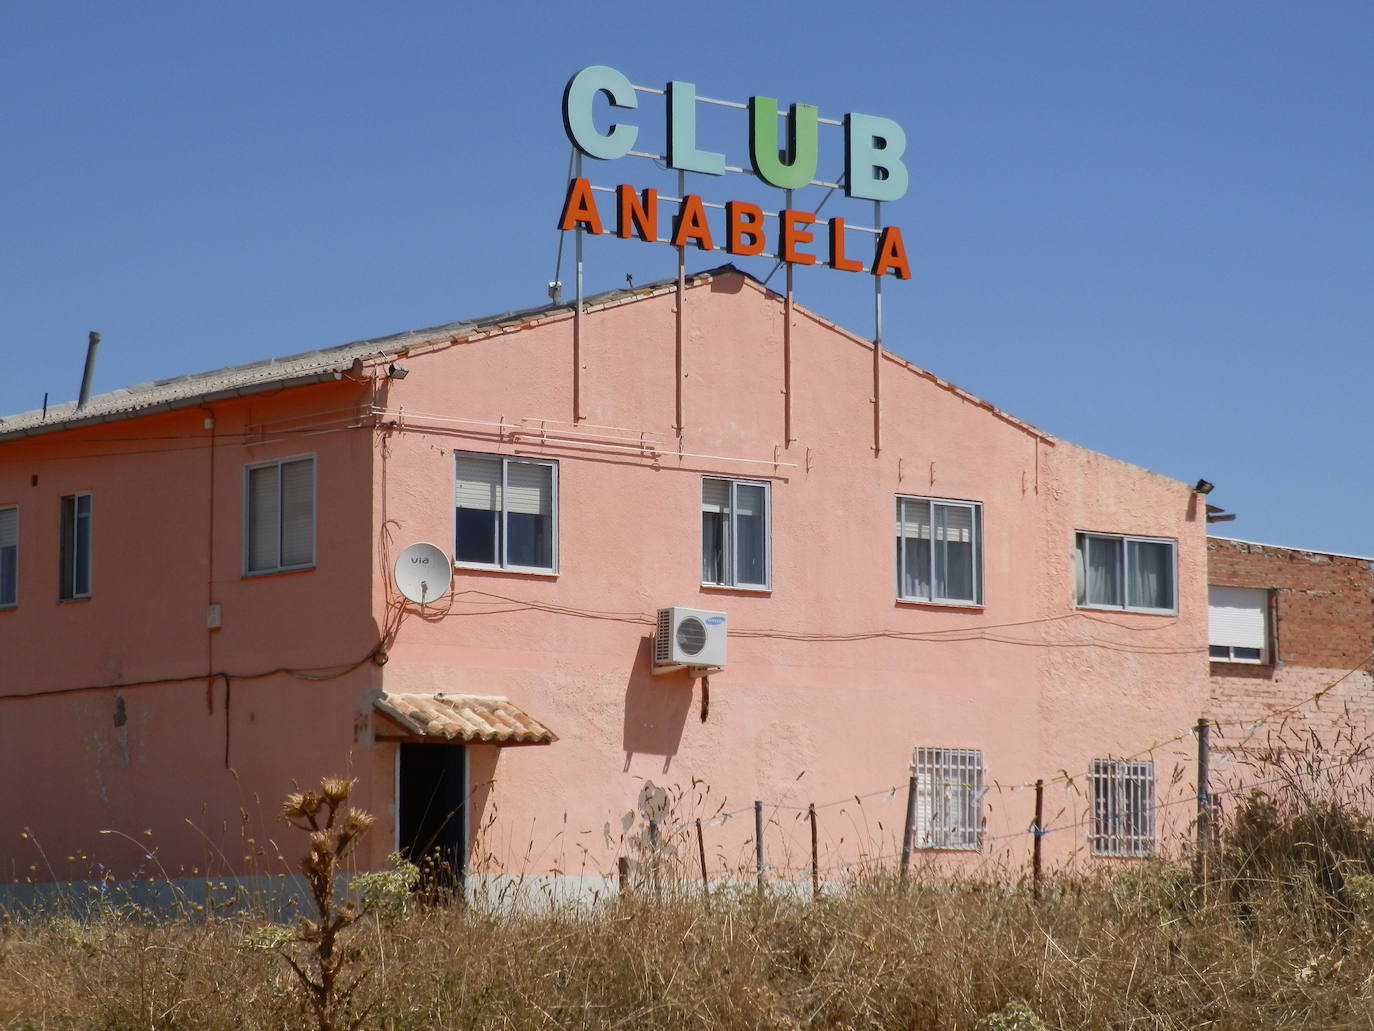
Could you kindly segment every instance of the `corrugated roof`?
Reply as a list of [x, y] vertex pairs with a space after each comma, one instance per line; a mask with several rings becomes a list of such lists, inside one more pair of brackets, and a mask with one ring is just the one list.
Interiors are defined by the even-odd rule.
[[383, 694], [374, 701], [375, 707], [414, 736], [440, 740], [503, 745], [546, 745], [558, 740], [557, 735], [504, 697], [439, 694]]
[[[523, 325], [573, 310], [573, 303], [561, 302], [438, 326], [196, 374], [145, 383], [90, 397], [79, 412], [74, 401], [50, 407], [0, 418], [0, 440], [43, 433], [197, 405], [207, 401], [329, 380], [352, 368], [355, 362], [371, 363], [395, 357], [427, 343], [481, 334], [510, 325]], [[635, 288], [610, 291], [584, 298], [585, 307], [601, 307], [639, 298], [676, 286], [676, 278]], [[688, 276], [691, 284], [728, 273], [749, 275], [728, 264]]]

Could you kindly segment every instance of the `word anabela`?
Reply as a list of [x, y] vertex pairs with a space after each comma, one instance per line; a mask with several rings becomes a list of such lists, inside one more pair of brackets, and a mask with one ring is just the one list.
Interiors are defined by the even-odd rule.
[[[779, 150], [778, 104], [775, 98], [755, 96], [749, 102], [749, 146], [752, 169], [760, 180], [785, 191], [801, 188], [813, 182], [819, 162], [819, 115], [814, 105], [793, 104], [786, 117], [786, 146]], [[635, 88], [623, 74], [607, 66], [591, 66], [573, 75], [563, 94], [563, 122], [570, 141], [584, 155], [604, 161], [630, 155], [638, 137], [638, 126], [616, 122], [603, 133], [594, 125], [593, 108], [597, 96], [605, 94], [612, 108], [630, 110], [639, 106]], [[908, 175], [902, 160], [906, 135], [896, 122], [876, 116], [852, 113], [844, 117], [845, 159], [844, 191], [849, 197], [881, 202], [898, 199], [907, 191]], [[708, 222], [705, 202], [695, 193], [678, 199], [668, 243], [743, 256], [763, 255], [766, 247], [765, 216], [760, 206], [740, 200], [709, 207], [724, 207], [726, 225], [717, 238]], [[667, 105], [666, 155], [669, 167], [686, 172], [720, 176], [726, 172], [725, 154], [699, 149], [696, 133], [696, 90], [694, 84], [674, 81], [663, 90]], [[828, 250], [825, 263], [838, 270], [912, 278], [900, 229], [895, 226], [880, 227], [871, 262], [867, 265], [846, 251], [845, 220], [836, 216], [825, 221]], [[615, 233], [621, 237], [657, 242], [660, 210], [658, 192], [621, 183], [615, 192]], [[816, 217], [810, 212], [785, 208], [777, 212], [776, 258], [800, 265], [816, 265], [818, 254], [805, 248], [814, 242]], [[601, 234], [607, 231], [590, 180], [580, 176], [570, 181], [558, 228]]]

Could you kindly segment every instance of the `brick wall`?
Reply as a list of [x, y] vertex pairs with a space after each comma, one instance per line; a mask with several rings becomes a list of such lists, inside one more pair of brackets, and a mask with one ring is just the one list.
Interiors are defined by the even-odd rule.
[[[1374, 643], [1374, 571], [1367, 559], [1213, 538], [1207, 539], [1209, 584], [1270, 589], [1272, 593], [1271, 613], [1276, 619], [1277, 662], [1263, 666], [1211, 662], [1211, 717], [1222, 724], [1224, 747], [1261, 744], [1283, 725], [1287, 736], [1298, 729], [1315, 731], [1322, 740], [1333, 739], [1337, 729], [1352, 724], [1358, 733], [1374, 730], [1374, 685], [1366, 668]], [[1339, 684], [1324, 694], [1319, 704], [1304, 704], [1306, 699], [1343, 677]], [[1254, 723], [1269, 721], [1256, 731]]]

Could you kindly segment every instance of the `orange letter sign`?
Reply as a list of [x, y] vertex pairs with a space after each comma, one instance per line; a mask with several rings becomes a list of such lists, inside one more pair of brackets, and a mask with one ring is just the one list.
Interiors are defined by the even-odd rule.
[[762, 254], [765, 244], [762, 209], [752, 203], [737, 201], [731, 201], [726, 203], [726, 213], [728, 230], [726, 251], [732, 254], [747, 256], [754, 256]]
[[565, 231], [584, 226], [592, 234], [603, 234], [603, 229], [590, 184], [587, 179], [579, 177], [573, 180], [569, 186], [558, 228]]
[[880, 276], [890, 272], [901, 279], [911, 279], [911, 274], [900, 229], [892, 225], [883, 229], [877, 245], [875, 260], [871, 271], [873, 275]]
[[617, 187], [618, 212], [617, 233], [622, 238], [627, 239], [634, 235], [644, 242], [656, 242], [658, 221], [657, 190], [648, 187], [642, 191], [642, 200], [636, 197], [633, 187], [628, 184], [622, 184]]
[[675, 246], [684, 246], [689, 242], [694, 242], [700, 250], [713, 250], [714, 246], [702, 201], [698, 195], [687, 194], [683, 199], [671, 242]]

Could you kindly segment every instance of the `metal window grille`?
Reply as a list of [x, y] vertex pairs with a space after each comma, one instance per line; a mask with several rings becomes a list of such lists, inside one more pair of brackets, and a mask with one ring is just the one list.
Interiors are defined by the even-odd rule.
[[1153, 852], [1155, 840], [1154, 791], [1155, 783], [1153, 762], [1099, 759], [1092, 762], [1090, 776], [1093, 817], [1090, 839], [1092, 852], [1099, 855], [1116, 856], [1143, 856]]
[[917, 803], [916, 824], [913, 830], [915, 847], [928, 849], [979, 850], [982, 829], [983, 759], [981, 750], [929, 748], [921, 747], [916, 750]]

